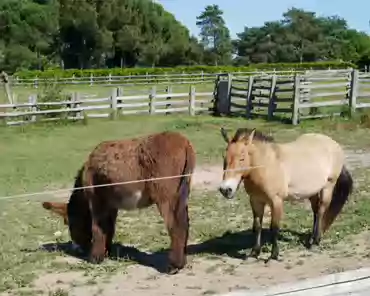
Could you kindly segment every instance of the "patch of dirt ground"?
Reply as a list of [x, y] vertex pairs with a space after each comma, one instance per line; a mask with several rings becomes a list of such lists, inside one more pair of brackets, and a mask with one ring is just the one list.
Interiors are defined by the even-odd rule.
[[[84, 276], [82, 272], [73, 272], [43, 275], [33, 283], [33, 289], [47, 293], [61, 289], [68, 291], [68, 295], [76, 295], [80, 296], [99, 295], [107, 296], [122, 295], [128, 296], [161, 295], [165, 296], [174, 295], [178, 296], [199, 295], [209, 295], [227, 292], [240, 289], [250, 289], [261, 288], [285, 282], [289, 282], [347, 270], [359, 268], [370, 265], [370, 233], [365, 233], [349, 238], [352, 246], [348, 247], [348, 241], [344, 241], [335, 246], [333, 251], [310, 251], [304, 250], [297, 252], [283, 252], [281, 261], [272, 261], [265, 263], [262, 258], [266, 259], [269, 254], [263, 253], [260, 260], [252, 259], [245, 260], [219, 256], [215, 257], [195, 258], [189, 257], [188, 267], [177, 274], [172, 276], [160, 273], [151, 268], [136, 265], [128, 267], [125, 273], [119, 273], [106, 280], [95, 278], [93, 282], [88, 276]], [[78, 259], [72, 259], [69, 264], [78, 264]], [[356, 250], [352, 250], [355, 244]]]
[[[33, 284], [33, 290], [43, 291], [49, 293], [59, 288], [68, 291], [68, 295], [101, 295], [106, 296], [122, 295], [129, 296], [160, 295], [164, 296], [171, 295], [183, 296], [194, 295], [210, 295], [218, 293], [224, 293], [232, 290], [260, 288], [280, 283], [318, 276], [322, 274], [328, 274], [370, 265], [370, 233], [362, 233], [346, 240], [335, 246], [334, 250], [326, 250], [319, 252], [304, 250], [293, 252], [287, 251], [282, 254], [283, 258], [282, 262], [272, 261], [266, 264], [261, 260], [250, 259], [244, 260], [221, 256], [196, 257], [189, 256], [187, 268], [176, 275], [170, 276], [159, 272], [152, 268], [138, 265], [129, 266], [125, 271], [112, 276], [108, 279], [95, 278], [93, 281], [81, 272], [76, 271], [56, 274], [50, 273], [39, 277]], [[215, 190], [220, 183], [222, 176], [222, 166], [203, 166], [196, 169], [196, 175], [193, 179], [193, 188]], [[347, 151], [347, 157], [350, 168], [363, 167], [370, 167], [370, 153], [362, 151]], [[79, 259], [68, 258], [69, 264], [79, 264]], [[269, 255], [264, 253], [261, 257], [266, 257]], [[60, 258], [65, 261], [66, 257]]]

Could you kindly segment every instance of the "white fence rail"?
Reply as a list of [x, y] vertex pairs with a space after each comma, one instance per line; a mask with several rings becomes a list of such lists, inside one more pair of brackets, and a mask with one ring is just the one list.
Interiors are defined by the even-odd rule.
[[152, 87], [149, 93], [145, 95], [140, 95], [120, 96], [119, 88], [113, 88], [111, 96], [104, 98], [81, 98], [78, 93], [73, 94], [69, 100], [54, 102], [38, 102], [36, 95], [29, 96], [29, 103], [5, 104], [0, 104], [0, 121], [6, 125], [16, 125], [36, 122], [39, 121], [54, 121], [63, 119], [68, 120], [80, 120], [88, 118], [110, 118], [115, 119], [123, 115], [136, 114], [167, 114], [181, 112], [185, 112], [192, 116], [204, 112], [210, 112], [213, 107], [213, 92], [196, 92], [195, 87], [191, 86], [188, 93], [165, 93], [157, 94], [156, 87]]

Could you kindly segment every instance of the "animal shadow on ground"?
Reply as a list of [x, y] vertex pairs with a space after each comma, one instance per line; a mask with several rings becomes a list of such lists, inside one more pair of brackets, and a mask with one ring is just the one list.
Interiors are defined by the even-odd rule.
[[[226, 255], [230, 257], [243, 260], [248, 256], [240, 252], [241, 250], [250, 249], [254, 246], [255, 237], [251, 229], [246, 231], [236, 232], [232, 233], [228, 231], [222, 235], [196, 244], [189, 244], [187, 248], [187, 255], [205, 254], [214, 255]], [[161, 273], [165, 273], [168, 253], [169, 249], [164, 249], [158, 250], [152, 253], [141, 251], [134, 247], [128, 247], [115, 242], [112, 247], [110, 258], [112, 260], [129, 260], [146, 267], [154, 268]], [[66, 243], [51, 243], [42, 245], [38, 250], [50, 252], [60, 251], [66, 254], [87, 261], [87, 257], [74, 247], [70, 241]], [[305, 245], [308, 237], [309, 233], [302, 233], [287, 229], [285, 230], [281, 229], [279, 239], [281, 241], [290, 241], [295, 237], [301, 244]], [[262, 246], [270, 241], [270, 231], [263, 228], [261, 240]], [[22, 250], [28, 252], [33, 250]]]

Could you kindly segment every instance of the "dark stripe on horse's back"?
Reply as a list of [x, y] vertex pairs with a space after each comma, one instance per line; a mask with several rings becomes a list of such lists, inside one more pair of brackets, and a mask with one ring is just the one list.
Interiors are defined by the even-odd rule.
[[[249, 136], [253, 130], [254, 129], [244, 128], [239, 128], [236, 132], [232, 140], [232, 142], [237, 142], [240, 138], [245, 136]], [[273, 142], [275, 141], [273, 137], [265, 134], [260, 131], [256, 130], [254, 135], [254, 139], [261, 141], [268, 142]]]

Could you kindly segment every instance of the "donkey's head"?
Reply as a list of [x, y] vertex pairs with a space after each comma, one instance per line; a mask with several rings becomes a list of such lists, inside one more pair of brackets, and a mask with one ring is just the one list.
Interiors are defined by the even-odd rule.
[[[42, 206], [46, 209], [62, 217], [64, 221], [65, 225], [68, 225], [70, 234], [72, 241], [80, 247], [84, 252], [89, 252], [91, 245], [92, 233], [91, 224], [91, 215], [88, 201], [85, 197], [83, 189], [74, 189], [68, 203], [56, 202], [43, 202]], [[81, 187], [81, 176], [82, 172], [80, 170], [75, 182], [75, 188]]]

